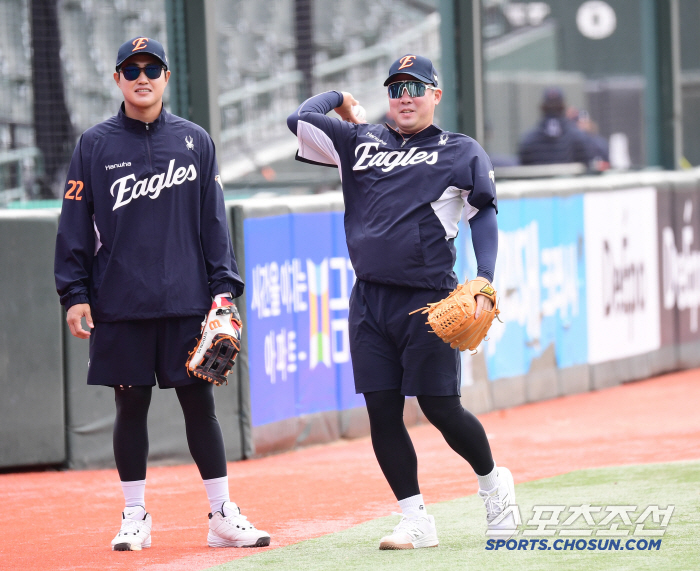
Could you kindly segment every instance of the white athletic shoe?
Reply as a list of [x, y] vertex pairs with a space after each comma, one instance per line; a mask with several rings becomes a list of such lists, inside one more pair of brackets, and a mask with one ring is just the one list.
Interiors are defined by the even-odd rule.
[[519, 521], [516, 521], [514, 510], [507, 510], [507, 506], [514, 506], [516, 503], [513, 476], [508, 468], [498, 467], [499, 486], [489, 491], [479, 490], [478, 493], [484, 502], [487, 514], [487, 520], [488, 528], [486, 533], [488, 537], [510, 538], [517, 532], [517, 528]]
[[[240, 509], [234, 502], [225, 502], [222, 506], [221, 510], [209, 515], [209, 531], [207, 540], [210, 547], [264, 547], [270, 545], [270, 535], [265, 531], [259, 530], [240, 513]], [[230, 514], [225, 517], [224, 513]]]
[[150, 514], [144, 511], [146, 509], [140, 506], [128, 507], [122, 513], [122, 522], [120, 530], [111, 543], [112, 550], [117, 551], [137, 551], [151, 546], [151, 535], [152, 519]]
[[408, 517], [402, 514], [395, 515], [403, 515], [400, 523], [395, 527], [392, 534], [384, 537], [380, 541], [379, 550], [394, 550], [413, 549], [438, 546], [438, 541], [434, 517], [428, 514], [416, 516]]

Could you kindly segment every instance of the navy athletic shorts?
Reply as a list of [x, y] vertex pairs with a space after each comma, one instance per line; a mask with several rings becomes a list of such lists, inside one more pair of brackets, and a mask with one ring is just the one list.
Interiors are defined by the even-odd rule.
[[350, 346], [356, 392], [361, 393], [397, 389], [405, 396], [447, 396], [460, 395], [461, 371], [459, 350], [451, 348], [432, 332], [425, 315], [421, 314], [408, 315], [412, 311], [448, 297], [451, 290], [431, 290], [381, 284], [357, 279], [352, 292], [349, 308], [349, 326]]
[[200, 333], [203, 316], [193, 316], [113, 322], [96, 322], [90, 338], [90, 359], [88, 371], [88, 385], [125, 386], [154, 386], [157, 382], [160, 388], [172, 388], [206, 381], [193, 376], [188, 376], [185, 365], [190, 353], [194, 348]]

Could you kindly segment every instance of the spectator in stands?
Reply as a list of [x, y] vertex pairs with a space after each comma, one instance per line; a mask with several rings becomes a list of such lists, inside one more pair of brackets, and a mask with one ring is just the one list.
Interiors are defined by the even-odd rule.
[[587, 136], [570, 120], [565, 115], [566, 108], [563, 93], [560, 88], [547, 88], [544, 93], [541, 109], [543, 117], [539, 124], [532, 130], [525, 134], [520, 143], [519, 152], [520, 164], [527, 165], [565, 163], [583, 163], [589, 166], [594, 158], [592, 147]]

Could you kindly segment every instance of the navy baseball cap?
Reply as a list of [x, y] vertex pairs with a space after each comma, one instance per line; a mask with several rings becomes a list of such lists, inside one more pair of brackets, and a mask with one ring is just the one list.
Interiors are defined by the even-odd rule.
[[149, 54], [154, 56], [160, 60], [167, 69], [168, 65], [167, 59], [163, 45], [156, 40], [145, 37], [137, 37], [128, 41], [121, 45], [118, 51], [116, 63], [116, 70], [118, 70], [122, 63], [131, 56], [139, 54]]
[[395, 61], [390, 68], [388, 79], [384, 82], [384, 86], [387, 86], [394, 81], [394, 77], [400, 74], [408, 74], [425, 83], [438, 87], [438, 75], [431, 61], [426, 57], [408, 54]]
[[564, 99], [564, 94], [562, 89], [558, 87], [549, 87], [544, 90], [543, 95], [543, 104], [559, 104], [563, 105]]

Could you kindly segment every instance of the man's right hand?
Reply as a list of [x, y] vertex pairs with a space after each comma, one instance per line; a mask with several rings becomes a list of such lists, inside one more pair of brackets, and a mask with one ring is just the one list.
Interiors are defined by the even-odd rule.
[[88, 339], [91, 335], [90, 331], [87, 331], [82, 328], [81, 318], [85, 317], [87, 325], [90, 329], [94, 328], [94, 324], [92, 320], [90, 305], [85, 303], [81, 304], [77, 304], [70, 307], [67, 313], [67, 321], [71, 334], [76, 337], [82, 339]]
[[339, 115], [342, 120], [357, 124], [360, 124], [364, 122], [357, 119], [354, 114], [352, 108], [360, 103], [348, 92], [342, 92], [343, 98], [343, 103], [338, 107], [333, 110]]

